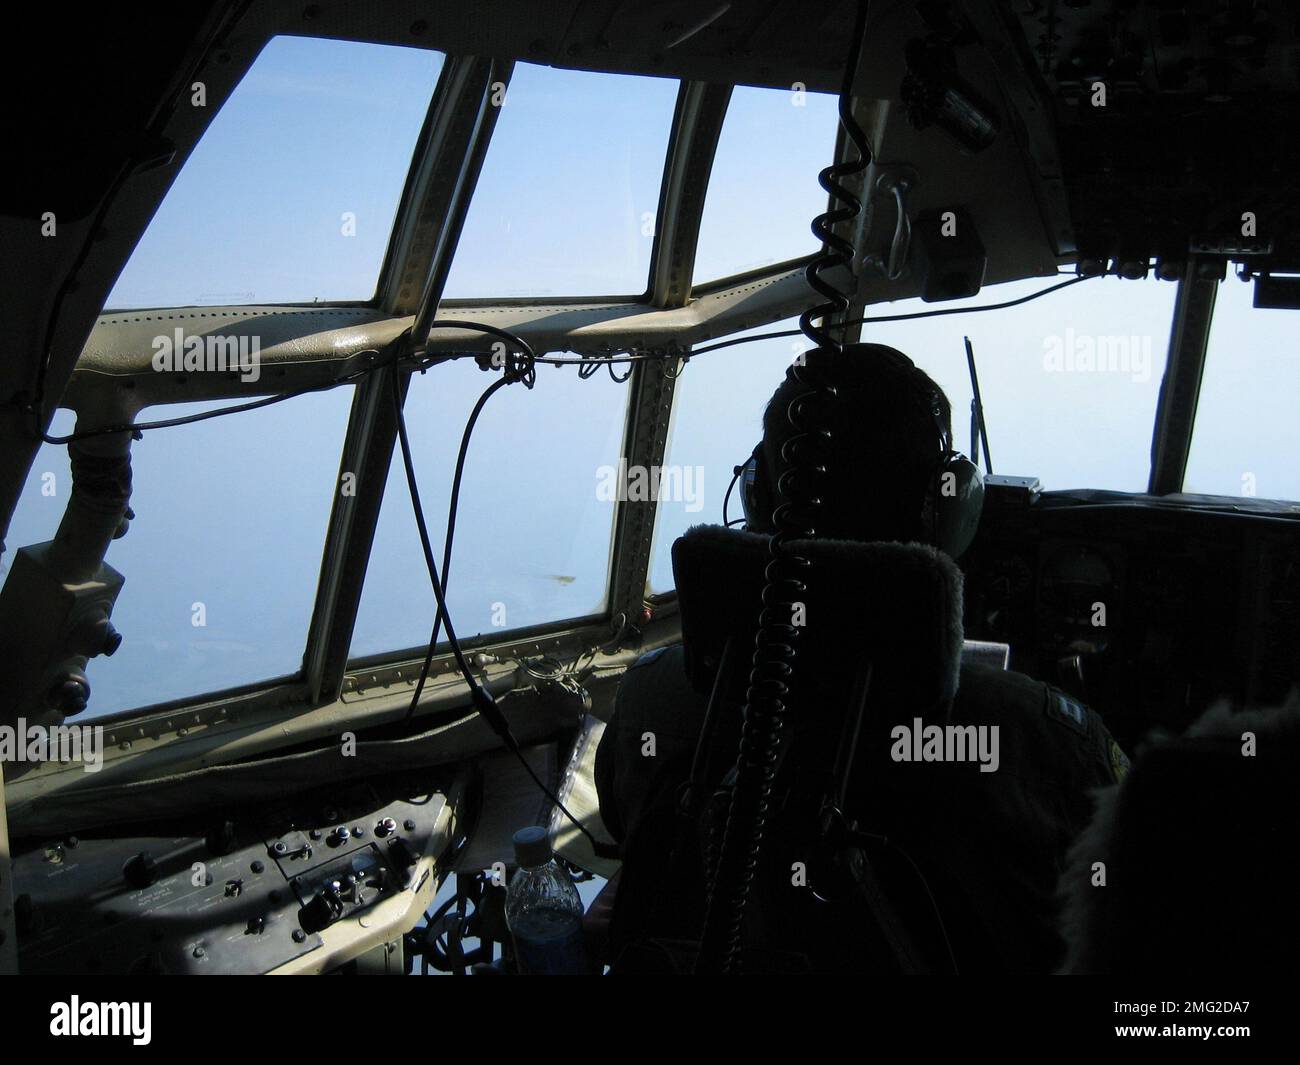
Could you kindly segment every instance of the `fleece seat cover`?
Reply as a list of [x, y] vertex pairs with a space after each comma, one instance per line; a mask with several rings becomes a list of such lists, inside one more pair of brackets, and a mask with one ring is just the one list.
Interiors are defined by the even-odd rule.
[[[957, 689], [962, 643], [962, 576], [947, 555], [923, 544], [867, 543], [832, 540], [792, 541], [792, 551], [809, 559], [795, 668], [800, 674], [845, 675], [869, 659], [873, 666], [873, 691], [908, 695], [907, 702], [918, 708], [949, 705]], [[672, 547], [687, 673], [696, 691], [709, 692], [728, 636], [738, 641], [747, 662], [754, 645], [769, 554], [767, 536], [716, 526], [697, 526], [688, 530]]]

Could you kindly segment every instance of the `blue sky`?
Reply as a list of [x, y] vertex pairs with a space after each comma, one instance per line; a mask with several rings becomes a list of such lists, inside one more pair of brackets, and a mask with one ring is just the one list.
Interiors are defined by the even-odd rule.
[[[367, 299], [373, 294], [410, 158], [441, 64], [434, 52], [282, 37], [271, 43], [200, 142], [108, 298], [111, 307]], [[342, 389], [227, 418], [147, 434], [133, 449], [136, 522], [107, 558], [127, 579], [113, 618], [126, 639], [116, 657], [91, 663], [92, 716], [295, 672], [300, 666], [352, 393]], [[644, 291], [676, 82], [519, 66], [512, 83], [448, 281], [447, 296], [587, 296]], [[863, 336], [905, 350], [949, 392], [959, 444], [968, 446], [969, 389], [962, 336], [975, 343], [996, 471], [1039, 476], [1047, 488], [1143, 489], [1175, 285], [1108, 278], [1079, 285], [1013, 310], [864, 327]], [[449, 593], [457, 628], [463, 636], [593, 613], [603, 608], [614, 508], [596, 493], [599, 466], [618, 463], [628, 390], [603, 372], [581, 381], [572, 368], [540, 368], [534, 392], [514, 386], [493, 397], [471, 448]], [[834, 99], [776, 90], [739, 89], [723, 131], [700, 238], [696, 282], [814, 251], [808, 224], [825, 203], [815, 178], [835, 143]], [[1221, 288], [1188, 476], [1188, 490], [1300, 499], [1293, 400], [1300, 362], [1293, 314], [1250, 308], [1250, 288], [1230, 278]], [[718, 520], [732, 466], [746, 458], [757, 438], [762, 406], [803, 342], [784, 337], [704, 355], [688, 364], [680, 380], [667, 463], [700, 470], [703, 507], [661, 503], [650, 583], [656, 591], [672, 587], [667, 547], [688, 524]], [[356, 656], [417, 645], [426, 639], [434, 609], [403, 480], [391, 473], [352, 648]], [[490, 376], [460, 362], [417, 378], [406, 407], [432, 536], [440, 544], [452, 463], [465, 418]], [[67, 449], [47, 446], [39, 454], [11, 525], [4, 568], [16, 548], [51, 538], [68, 499]], [[1041, 279], [988, 288], [971, 305], [1024, 295], [1052, 282]], [[1123, 353], [1122, 365], [1098, 372], [1080, 356], [1089, 345]], [[881, 315], [928, 308], [909, 301], [874, 308]], [[60, 411], [53, 432], [69, 431], [72, 417]]]

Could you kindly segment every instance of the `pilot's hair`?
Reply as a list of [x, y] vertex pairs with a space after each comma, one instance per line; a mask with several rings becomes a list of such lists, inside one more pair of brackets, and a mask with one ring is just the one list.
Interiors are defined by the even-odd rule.
[[[839, 397], [828, 405], [828, 425], [832, 438], [820, 513], [816, 521], [818, 536], [867, 541], [923, 539], [922, 512], [925, 492], [944, 445], [939, 426], [951, 437], [951, 410], [949, 401], [937, 384], [898, 350], [881, 344], [846, 345], [832, 377]], [[763, 419], [763, 473], [769, 498], [775, 501], [781, 447], [794, 433], [786, 413], [790, 403], [810, 390], [796, 379], [793, 365], [768, 403]]]

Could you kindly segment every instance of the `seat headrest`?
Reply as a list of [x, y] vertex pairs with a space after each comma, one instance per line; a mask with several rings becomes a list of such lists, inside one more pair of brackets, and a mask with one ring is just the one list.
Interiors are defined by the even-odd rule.
[[[916, 705], [947, 705], [956, 693], [962, 643], [962, 576], [953, 561], [930, 546], [889, 542], [869, 543], [832, 540], [791, 541], [790, 549], [810, 561], [796, 668], [815, 670], [872, 660], [874, 688], [907, 693]], [[738, 639], [749, 655], [756, 633], [769, 554], [768, 536], [717, 526], [695, 526], [673, 544], [673, 561], [688, 676], [696, 690], [708, 692], [728, 637]]]

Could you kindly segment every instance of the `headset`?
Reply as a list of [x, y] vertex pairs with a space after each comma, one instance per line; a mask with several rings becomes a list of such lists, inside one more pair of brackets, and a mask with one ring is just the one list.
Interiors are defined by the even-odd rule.
[[[984, 495], [983, 477], [977, 465], [953, 447], [951, 433], [943, 421], [939, 398], [937, 394], [932, 396], [931, 411], [941, 448], [933, 472], [928, 479], [921, 512], [921, 526], [931, 544], [955, 559], [964, 553], [974, 539], [982, 510]], [[774, 505], [763, 461], [763, 445], [761, 440], [745, 463], [733, 468], [733, 487], [738, 479], [746, 528], [764, 530], [770, 526]], [[916, 369], [910, 359], [900, 353], [892, 352], [911, 369]], [[724, 522], [726, 522], [726, 503], [724, 499]]]
[[941, 440], [941, 451], [935, 470], [928, 483], [922, 506], [922, 528], [928, 530], [931, 544], [955, 559], [964, 553], [976, 535], [984, 501], [984, 481], [978, 466], [953, 446], [950, 431], [944, 426], [936, 405], [934, 413]]

